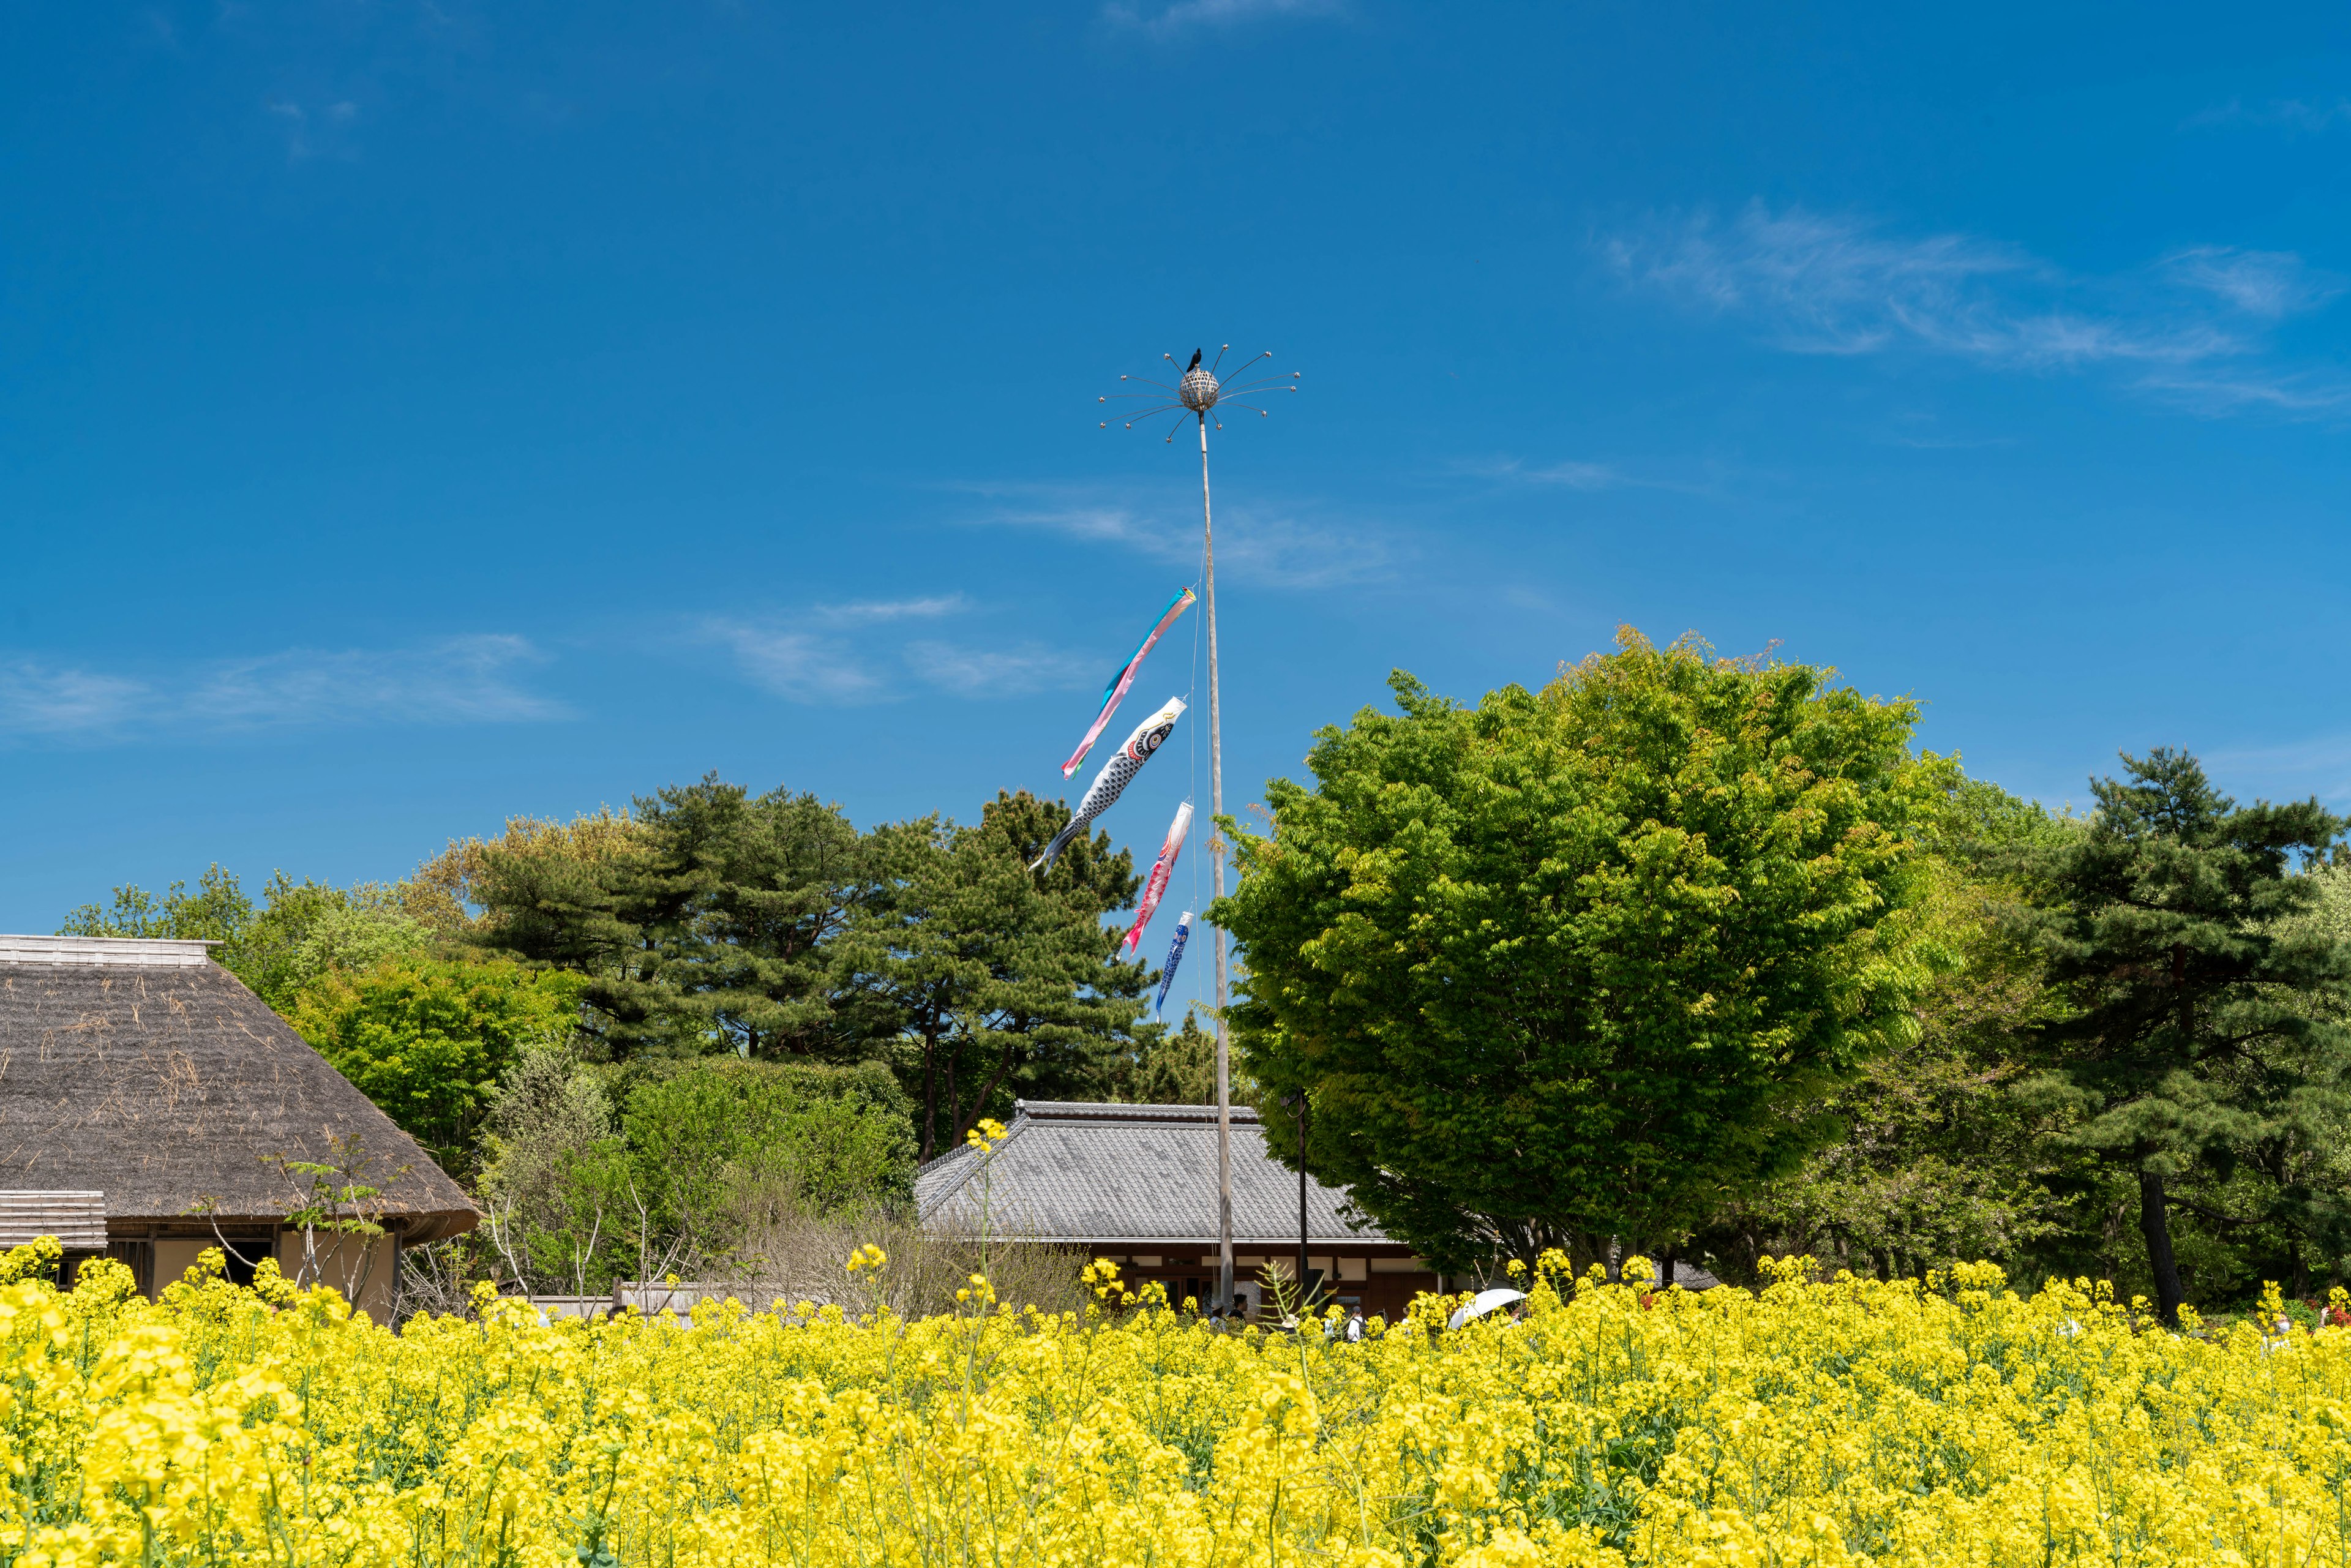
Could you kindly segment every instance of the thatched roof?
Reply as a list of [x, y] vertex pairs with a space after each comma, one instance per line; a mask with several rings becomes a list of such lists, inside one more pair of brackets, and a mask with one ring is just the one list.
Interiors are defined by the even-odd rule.
[[[1015, 1239], [1072, 1242], [1198, 1242], [1213, 1249], [1219, 1234], [1216, 1107], [1017, 1101], [1015, 1120], [986, 1165], [985, 1202], [992, 1228]], [[1237, 1105], [1230, 1111], [1234, 1239], [1251, 1248], [1294, 1244], [1299, 1235], [1298, 1176], [1270, 1157], [1257, 1112]], [[924, 1225], [951, 1228], [976, 1227], [983, 1201], [982, 1161], [967, 1145], [925, 1164], [916, 1178], [917, 1207]], [[1343, 1192], [1309, 1179], [1306, 1229], [1313, 1243], [1385, 1244], [1384, 1235], [1352, 1214]]]
[[101, 1191], [110, 1221], [185, 1221], [207, 1213], [223, 1219], [275, 1220], [306, 1201], [308, 1192], [277, 1168], [278, 1159], [335, 1163], [338, 1140], [362, 1150], [367, 1183], [381, 1187], [385, 1220], [410, 1242], [469, 1229], [480, 1217], [468, 1198], [429, 1156], [236, 978], [206, 959], [202, 942], [0, 936], [0, 1188]]

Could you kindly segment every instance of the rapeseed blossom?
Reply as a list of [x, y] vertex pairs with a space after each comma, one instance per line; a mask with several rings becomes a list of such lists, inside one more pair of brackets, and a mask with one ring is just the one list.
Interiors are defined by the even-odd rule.
[[2084, 1281], [2019, 1294], [1988, 1265], [1899, 1283], [1815, 1280], [1796, 1260], [1763, 1292], [1650, 1293], [1544, 1266], [1529, 1274], [1530, 1315], [1440, 1332], [1453, 1302], [1429, 1297], [1355, 1344], [1319, 1333], [1217, 1332], [1092, 1265], [1096, 1305], [1060, 1316], [1017, 1309], [976, 1278], [956, 1314], [911, 1322], [805, 1303], [545, 1323], [527, 1303], [482, 1295], [473, 1314], [377, 1326], [326, 1288], [295, 1291], [266, 1260], [249, 1290], [201, 1268], [147, 1303], [118, 1264], [89, 1264], [68, 1292], [31, 1277], [45, 1258], [24, 1249], [0, 1263], [0, 1563], [566, 1565], [1153, 1568], [1625, 1568], [1633, 1564], [2315, 1564], [2351, 1556], [2351, 1329], [2175, 1335]]

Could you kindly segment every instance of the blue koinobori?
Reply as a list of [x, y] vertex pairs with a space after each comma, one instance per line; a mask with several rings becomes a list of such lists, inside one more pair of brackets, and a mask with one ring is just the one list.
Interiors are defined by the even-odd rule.
[[1163, 977], [1154, 1005], [1155, 1020], [1160, 1018], [1185, 951], [1193, 912], [1186, 910], [1180, 915], [1163, 971]]

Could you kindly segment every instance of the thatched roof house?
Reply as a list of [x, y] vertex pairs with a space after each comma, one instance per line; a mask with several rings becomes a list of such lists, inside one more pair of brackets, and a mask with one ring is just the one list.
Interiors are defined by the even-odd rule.
[[[1010, 1239], [1063, 1246], [1118, 1260], [1128, 1281], [1159, 1281], [1173, 1301], [1192, 1296], [1206, 1309], [1213, 1295], [1217, 1267], [1218, 1207], [1216, 1107], [1200, 1105], [1143, 1105], [1022, 1101], [1002, 1143], [984, 1161], [967, 1145], [926, 1164], [916, 1177], [916, 1205], [925, 1228], [946, 1234], [970, 1234], [985, 1210], [991, 1232]], [[1349, 1211], [1344, 1192], [1310, 1179], [1305, 1189], [1309, 1281], [1321, 1295], [1394, 1319], [1417, 1293], [1446, 1285], [1430, 1265]], [[1301, 1231], [1298, 1176], [1270, 1156], [1257, 1111], [1235, 1105], [1230, 1135], [1237, 1286], [1247, 1305], [1259, 1303], [1263, 1274], [1294, 1275]]]
[[[247, 1275], [262, 1255], [274, 1253], [289, 1277], [304, 1265], [381, 1316], [396, 1273], [397, 1248], [468, 1230], [480, 1218], [466, 1195], [402, 1132], [235, 977], [209, 961], [201, 941], [0, 936], [0, 1245], [55, 1233], [74, 1251], [89, 1249], [100, 1217], [106, 1250], [131, 1265], [149, 1294], [177, 1278], [204, 1247], [228, 1243], [233, 1274]], [[314, 1178], [286, 1168], [296, 1161], [337, 1167], [326, 1182], [381, 1187], [360, 1206], [391, 1234], [372, 1246], [287, 1227], [287, 1216], [316, 1199]]]

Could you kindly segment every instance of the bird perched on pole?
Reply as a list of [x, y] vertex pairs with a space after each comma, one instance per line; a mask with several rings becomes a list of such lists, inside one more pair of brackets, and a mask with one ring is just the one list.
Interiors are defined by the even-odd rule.
[[1197, 370], [1201, 363], [1203, 356], [1203, 350], [1196, 348], [1196, 351], [1190, 363], [1186, 368], [1187, 371]]

